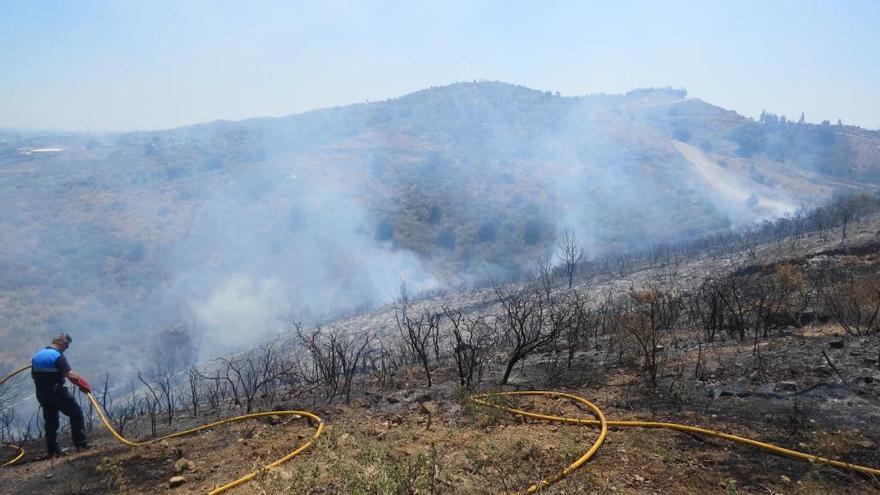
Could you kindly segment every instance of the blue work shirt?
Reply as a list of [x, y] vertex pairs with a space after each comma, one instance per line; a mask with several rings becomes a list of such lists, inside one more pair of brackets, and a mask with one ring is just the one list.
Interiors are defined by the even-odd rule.
[[71, 369], [67, 361], [62, 352], [53, 347], [46, 347], [35, 354], [32, 359], [32, 368], [31, 372], [37, 391], [50, 391], [59, 386], [63, 386], [66, 375]]

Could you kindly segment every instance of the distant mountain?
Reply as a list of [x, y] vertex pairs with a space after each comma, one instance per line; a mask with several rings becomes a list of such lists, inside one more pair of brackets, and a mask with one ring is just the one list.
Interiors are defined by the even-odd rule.
[[118, 335], [144, 335], [181, 320], [202, 329], [207, 347], [235, 346], [277, 326], [278, 315], [292, 312], [314, 320], [336, 311], [389, 301], [403, 278], [414, 288], [429, 288], [478, 278], [507, 276], [531, 269], [538, 258], [552, 254], [562, 229], [573, 229], [591, 256], [684, 239], [790, 213], [800, 207], [822, 203], [839, 191], [875, 190], [880, 182], [880, 133], [849, 126], [790, 122], [768, 113], [757, 122], [672, 89], [635, 90], [626, 94], [568, 97], [504, 83], [482, 82], [431, 88], [388, 101], [335, 108], [286, 117], [214, 122], [163, 131], [97, 135], [0, 131], [0, 291], [1, 363], [19, 361], [58, 327], [82, 334], [87, 344], [104, 349], [121, 344]]

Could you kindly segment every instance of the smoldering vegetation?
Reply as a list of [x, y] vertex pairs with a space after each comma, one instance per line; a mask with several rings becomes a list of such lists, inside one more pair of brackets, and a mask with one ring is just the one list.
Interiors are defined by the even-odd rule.
[[[766, 368], [774, 340], [797, 331], [829, 324], [849, 338], [859, 361], [880, 371], [880, 282], [877, 258], [880, 247], [866, 229], [875, 229], [880, 219], [880, 197], [860, 194], [732, 235], [714, 235], [674, 245], [660, 245], [642, 251], [583, 260], [581, 247], [570, 234], [551, 263], [520, 280], [471, 288], [465, 292], [420, 299], [401, 283], [379, 326], [306, 323], [293, 312], [279, 322], [282, 332], [242, 351], [199, 362], [196, 328], [184, 325], [164, 329], [149, 341], [149, 357], [132, 377], [106, 371], [97, 387], [99, 400], [121, 432], [129, 435], [156, 434], [182, 421], [214, 418], [271, 404], [315, 408], [356, 400], [375, 408], [399, 402], [401, 393], [412, 394], [412, 389], [447, 394], [458, 387], [464, 394], [514, 384], [578, 387], [595, 377], [626, 370], [639, 377], [639, 389], [655, 408], [680, 409], [689, 399], [688, 384], [731, 394], [718, 386], [732, 380], [770, 381], [767, 398], [787, 398], [773, 370]], [[873, 375], [863, 367], [839, 369], [823, 351], [828, 364], [820, 382], [804, 385], [803, 393], [841, 381], [866, 398], [877, 391], [857, 387], [873, 383]], [[25, 441], [41, 435], [38, 416], [15, 418], [14, 408], [6, 407], [0, 428], [0, 441]], [[739, 348], [751, 356], [754, 368], [741, 370], [741, 363], [724, 370], [714, 359]], [[792, 419], [796, 434], [820, 412], [805, 409], [796, 396]], [[88, 408], [90, 428], [97, 425], [94, 411]], [[872, 404], [851, 400], [849, 408]], [[683, 276], [696, 268], [697, 278]]]
[[[749, 172], [735, 129], [754, 124], [733, 113], [687, 97], [682, 90], [650, 90], [572, 98], [501, 83], [476, 83], [433, 88], [390, 101], [341, 107], [283, 118], [211, 123], [164, 131], [102, 135], [1, 135], [0, 156], [4, 238], [0, 261], [5, 329], [2, 363], [19, 362], [54, 331], [64, 329], [75, 335], [79, 349], [106, 351], [107, 359], [95, 364], [81, 358], [77, 364], [93, 376], [108, 368], [132, 373], [149, 358], [150, 350], [129, 343], [185, 324], [197, 337], [202, 360], [286, 329], [291, 313], [308, 326], [392, 302], [403, 279], [413, 292], [445, 290], [525, 277], [557, 251], [562, 231], [575, 232], [587, 260], [648, 249], [655, 245], [741, 228], [768, 217], [762, 198], [783, 197], [792, 205], [815, 204], [831, 197], [833, 187], [819, 175], [805, 178], [801, 172], [815, 172], [811, 149], [792, 141], [793, 150]], [[747, 202], [723, 197], [702, 180], [672, 142], [691, 143], [710, 161], [726, 160], [730, 174], [744, 174], [743, 188], [754, 188]], [[837, 181], [865, 167], [859, 152], [838, 166]], [[751, 156], [770, 157], [763, 147]]]

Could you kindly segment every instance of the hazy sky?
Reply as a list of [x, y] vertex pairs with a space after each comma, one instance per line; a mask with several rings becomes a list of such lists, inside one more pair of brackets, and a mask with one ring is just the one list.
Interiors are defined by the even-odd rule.
[[753, 117], [763, 109], [796, 118], [803, 111], [808, 121], [843, 119], [845, 123], [880, 129], [880, 1], [790, 1], [540, 2], [498, 1], [322, 2], [120, 1], [78, 1], [0, 0], [0, 127], [45, 128], [98, 131], [166, 128], [211, 120], [284, 115], [320, 108], [394, 97], [431, 86], [478, 79], [499, 80], [569, 95], [619, 93], [646, 86], [686, 87], [691, 95]]

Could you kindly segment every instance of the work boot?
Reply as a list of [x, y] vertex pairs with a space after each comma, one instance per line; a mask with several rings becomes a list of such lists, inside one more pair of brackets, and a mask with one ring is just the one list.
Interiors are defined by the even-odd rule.
[[68, 448], [55, 447], [55, 448], [49, 450], [48, 457], [49, 459], [56, 457], [62, 457], [67, 455], [70, 449]]
[[76, 450], [77, 452], [81, 452], [88, 451], [92, 449], [92, 446], [87, 443], [86, 443], [81, 444], [76, 446]]

